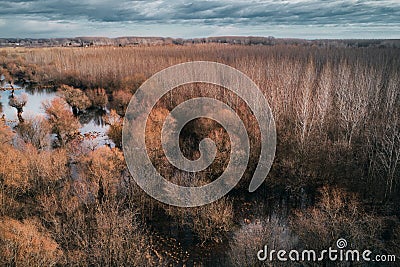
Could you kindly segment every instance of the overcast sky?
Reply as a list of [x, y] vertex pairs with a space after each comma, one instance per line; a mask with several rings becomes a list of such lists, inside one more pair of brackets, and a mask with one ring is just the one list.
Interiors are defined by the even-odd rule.
[[311, 0], [249, 0], [213, 0], [205, 1], [183, 0], [162, 0], [154, 1], [140, 0], [136, 1], [122, 0], [26, 0], [5, 1], [0, 0], [0, 37], [61, 37], [94, 36], [116, 37], [121, 36], [148, 36], [181, 37], [185, 38], [230, 35], [289, 37], [314, 39], [315, 38], [395, 38], [400, 39], [400, 0], [384, 0], [380, 1], [356, 0], [347, 1]]

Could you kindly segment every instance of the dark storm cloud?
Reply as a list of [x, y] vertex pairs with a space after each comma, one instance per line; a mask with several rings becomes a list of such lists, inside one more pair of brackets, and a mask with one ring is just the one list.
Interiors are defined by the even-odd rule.
[[157, 31], [159, 26], [175, 25], [175, 29], [181, 25], [198, 29], [204, 26], [221, 29], [229, 27], [246, 28], [253, 33], [252, 29], [266, 27], [296, 27], [300, 26], [309, 27], [318, 27], [335, 26], [343, 28], [359, 27], [382, 27], [392, 31], [392, 36], [399, 33], [400, 21], [400, 2], [396, 0], [371, 1], [365, 0], [338, 1], [316, 0], [296, 0], [292, 1], [276, 0], [255, 0], [251, 1], [237, 0], [210, 0], [206, 1], [174, 0], [143, 1], [117, 0], [26, 0], [6, 1], [0, 0], [0, 35], [12, 35], [12, 33], [39, 33], [47, 31], [67, 30], [71, 32], [80, 28], [82, 33], [89, 32], [91, 28], [100, 32], [102, 28], [112, 27], [116, 29], [136, 26], [140, 29], [147, 27], [154, 27], [154, 35], [161, 35]]
[[28, 1], [1, 1], [0, 16], [14, 15], [43, 17], [47, 19], [70, 20], [85, 18], [91, 21], [108, 22], [142, 22], [140, 21], [167, 23], [171, 21], [175, 22], [198, 23], [202, 20], [219, 25], [237, 23], [254, 24], [265, 23], [290, 25], [294, 24], [299, 25], [352, 24], [364, 23], [375, 24], [398, 24], [400, 19], [400, 3], [396, 1], [325, 1], [321, 0], [305, 1], [211, 1], [102, 1], [80, 1], [74, 0], [64, 1], [58, 0], [54, 1]]

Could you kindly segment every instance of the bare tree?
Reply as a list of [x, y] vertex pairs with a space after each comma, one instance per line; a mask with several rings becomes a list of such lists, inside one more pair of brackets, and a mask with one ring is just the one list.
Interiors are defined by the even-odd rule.
[[299, 138], [301, 148], [305, 147], [306, 141], [310, 135], [315, 123], [315, 112], [314, 108], [315, 104], [314, 96], [316, 81], [316, 77], [317, 75], [313, 59], [310, 59], [305, 68], [305, 71], [300, 81], [296, 102], [297, 106], [297, 115]]
[[366, 213], [363, 209], [356, 195], [349, 193], [342, 189], [338, 188], [333, 188], [325, 186], [320, 191], [320, 197], [316, 206], [302, 211], [296, 211], [291, 223], [291, 227], [298, 236], [300, 242], [305, 246], [313, 245], [313, 249], [323, 249], [330, 246], [340, 238], [344, 238], [351, 243], [356, 244], [359, 249], [373, 248], [377, 249], [381, 246], [379, 239], [381, 219], [375, 215]]
[[17, 115], [20, 122], [21, 123], [25, 122], [24, 121], [23, 116], [22, 118], [23, 109], [25, 106], [28, 100], [28, 98], [27, 94], [16, 95], [15, 96], [13, 92], [9, 98], [9, 105], [17, 109]]
[[369, 95], [370, 91], [367, 82], [372, 78], [367, 76], [369, 74], [361, 72], [359, 64], [356, 69], [346, 62], [341, 62], [339, 67], [338, 84], [336, 91], [337, 108], [339, 113], [339, 119], [341, 124], [345, 131], [345, 137], [348, 144], [350, 146], [355, 135], [366, 116], [368, 111]]
[[19, 124], [17, 128], [19, 135], [26, 143], [30, 143], [38, 149], [45, 149], [51, 147], [51, 140], [50, 136], [51, 128], [48, 121], [42, 116], [34, 116], [36, 117], [26, 119], [24, 122]]
[[378, 120], [374, 120], [369, 130], [368, 140], [370, 159], [370, 175], [379, 179], [374, 183], [383, 184], [385, 189], [384, 195], [385, 199], [389, 198], [400, 181], [398, 178], [400, 174], [400, 97], [399, 88], [400, 80], [397, 74], [392, 74], [389, 79], [387, 87], [384, 90], [384, 94], [383, 101], [381, 100], [378, 107], [382, 112], [384, 117], [378, 117]]
[[107, 201], [99, 208], [96, 214], [97, 229], [95, 238], [93, 244], [93, 264], [97, 265], [114, 266], [152, 266], [156, 265], [160, 266], [164, 263], [152, 253], [153, 249], [149, 233], [138, 223], [135, 217], [135, 213], [129, 210], [121, 211], [121, 204], [111, 201]]
[[[233, 237], [229, 244], [229, 250], [228, 255], [229, 265], [236, 266], [257, 266], [261, 263], [257, 256], [258, 251], [263, 250], [266, 245], [269, 251], [280, 249], [289, 249], [293, 248], [296, 242], [286, 222], [274, 216], [270, 218], [256, 219], [254, 221], [242, 223], [239, 228], [234, 232]], [[274, 262], [272, 266], [280, 266], [278, 262]]]
[[333, 93], [335, 84], [335, 78], [334, 74], [333, 63], [327, 62], [323, 67], [320, 77], [318, 81], [316, 101], [315, 105], [317, 110], [318, 120], [317, 126], [320, 134], [322, 135], [326, 135], [327, 128], [327, 124], [329, 119], [329, 113], [332, 106]]

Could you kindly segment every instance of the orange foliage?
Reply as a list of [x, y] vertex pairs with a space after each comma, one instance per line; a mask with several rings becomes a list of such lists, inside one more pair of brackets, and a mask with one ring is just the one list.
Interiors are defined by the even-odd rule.
[[117, 113], [122, 116], [124, 115], [127, 107], [132, 96], [132, 93], [120, 90], [118, 91], [113, 92], [112, 96], [113, 98], [113, 105]]
[[31, 266], [54, 266], [59, 263], [62, 255], [62, 251], [59, 248], [57, 243], [48, 235], [42, 232], [38, 223], [34, 220], [26, 220], [22, 222], [16, 220], [8, 217], [0, 218], [0, 265]]
[[120, 150], [116, 149], [112, 149], [108, 147], [102, 147], [84, 156], [81, 160], [81, 175], [87, 179], [87, 182], [91, 183], [91, 190], [99, 194], [103, 194], [110, 197], [115, 196], [119, 185], [120, 184], [122, 175], [125, 168], [125, 163], [124, 159], [123, 154]]
[[49, 117], [48, 119], [50, 124], [52, 127], [52, 132], [56, 134], [61, 146], [63, 146], [67, 143], [75, 138], [79, 133], [80, 124], [78, 120], [73, 115], [67, 103], [63, 99], [59, 98], [54, 98], [51, 102], [47, 102], [43, 104], [46, 113]]
[[116, 146], [116, 147], [121, 148], [122, 146], [122, 137], [123, 119], [118, 115], [114, 109], [112, 109], [108, 115], [104, 116], [104, 120], [106, 124], [110, 125], [110, 127], [108, 131], [107, 132], [107, 136], [113, 141]]

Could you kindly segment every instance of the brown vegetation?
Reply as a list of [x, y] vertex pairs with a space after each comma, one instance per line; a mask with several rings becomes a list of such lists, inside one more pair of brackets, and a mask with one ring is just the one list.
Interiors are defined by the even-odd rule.
[[97, 88], [95, 89], [87, 90], [86, 93], [87, 96], [91, 102], [91, 106], [96, 108], [103, 109], [107, 106], [108, 102], [108, 98], [105, 89], [101, 88]]
[[132, 95], [129, 91], [117, 90], [119, 91], [114, 91], [112, 94], [112, 105], [113, 107], [120, 116], [124, 116], [126, 109], [132, 96]]
[[31, 220], [26, 220], [22, 222], [8, 217], [4, 217], [0, 219], [0, 255], [2, 256], [0, 259], [0, 264], [4, 266], [54, 266], [59, 263], [62, 256], [62, 252], [59, 248], [57, 243], [45, 232], [39, 231], [37, 225], [39, 223]]
[[[345, 238], [358, 249], [367, 248], [380, 252], [399, 253], [400, 149], [400, 55], [398, 50], [387, 48], [341, 48], [301, 47], [293, 45], [249, 46], [202, 44], [190, 46], [71, 48], [55, 48], [2, 50], [0, 70], [8, 81], [24, 79], [61, 88], [63, 97], [44, 104], [45, 118], [27, 118], [19, 123], [15, 133], [0, 120], [0, 264], [17, 265], [120, 266], [195, 265], [194, 261], [213, 266], [217, 256], [207, 255], [206, 250], [221, 254], [220, 244], [231, 249], [218, 262], [226, 265], [249, 266], [256, 265], [255, 254], [265, 244], [275, 248], [327, 248], [339, 238]], [[267, 180], [251, 197], [246, 192], [249, 180], [258, 162], [260, 132], [251, 113], [245, 103], [223, 88], [198, 84], [176, 88], [157, 103], [148, 122], [146, 143], [152, 162], [172, 183], [199, 186], [210, 182], [223, 171], [229, 158], [230, 144], [221, 126], [204, 118], [188, 123], [181, 135], [182, 152], [190, 159], [198, 157], [198, 143], [207, 136], [216, 142], [218, 150], [216, 160], [210, 167], [196, 175], [179, 171], [168, 163], [160, 145], [161, 127], [170, 110], [187, 99], [198, 96], [209, 96], [230, 104], [243, 121], [250, 137], [251, 157], [244, 178], [228, 196], [206, 206], [184, 209], [163, 205], [147, 196], [133, 181], [124, 162], [121, 134], [123, 117], [131, 97], [147, 77], [171, 65], [192, 60], [211, 60], [227, 64], [240, 70], [254, 80], [268, 99], [276, 121], [278, 141], [275, 161]], [[104, 109], [106, 105], [112, 111], [103, 118], [109, 126], [108, 136], [116, 144], [116, 148], [103, 147], [89, 151], [77, 138], [80, 125], [75, 113], [93, 107]], [[176, 256], [157, 245], [172, 238], [169, 245], [188, 254]], [[254, 218], [242, 217], [243, 207], [256, 206]], [[49, 145], [51, 132], [57, 136], [57, 145]], [[266, 208], [272, 198], [275, 202]]]
[[91, 102], [89, 98], [84, 92], [79, 89], [66, 85], [62, 85], [58, 90], [65, 100], [72, 108], [73, 113], [76, 115], [81, 112], [87, 109], [91, 104]]
[[117, 114], [115, 110], [112, 109], [109, 114], [105, 115], [104, 118], [105, 123], [109, 125], [109, 130], [107, 131], [107, 135], [114, 143], [118, 148], [122, 148], [122, 135], [123, 121], [121, 117]]
[[357, 245], [357, 249], [368, 249], [373, 250], [381, 249], [381, 243], [378, 235], [382, 233], [382, 222], [380, 218], [372, 214], [365, 213], [356, 196], [338, 188], [323, 187], [320, 191], [321, 196], [316, 206], [302, 211], [297, 211], [291, 223], [294, 230], [305, 247], [321, 250], [334, 245], [337, 239], [344, 238], [351, 244]]
[[52, 101], [43, 104], [45, 111], [49, 118], [48, 120], [50, 125], [52, 129], [52, 133], [56, 134], [60, 145], [63, 146], [74, 139], [78, 133], [78, 130], [80, 126], [79, 122], [76, 117], [74, 117], [67, 104], [62, 98], [57, 98]]
[[38, 150], [42, 149], [51, 148], [51, 143], [50, 136], [51, 128], [49, 123], [47, 119], [42, 116], [34, 116], [36, 117], [29, 118], [25, 120], [17, 126], [17, 131], [19, 135], [25, 143], [34, 145]]

